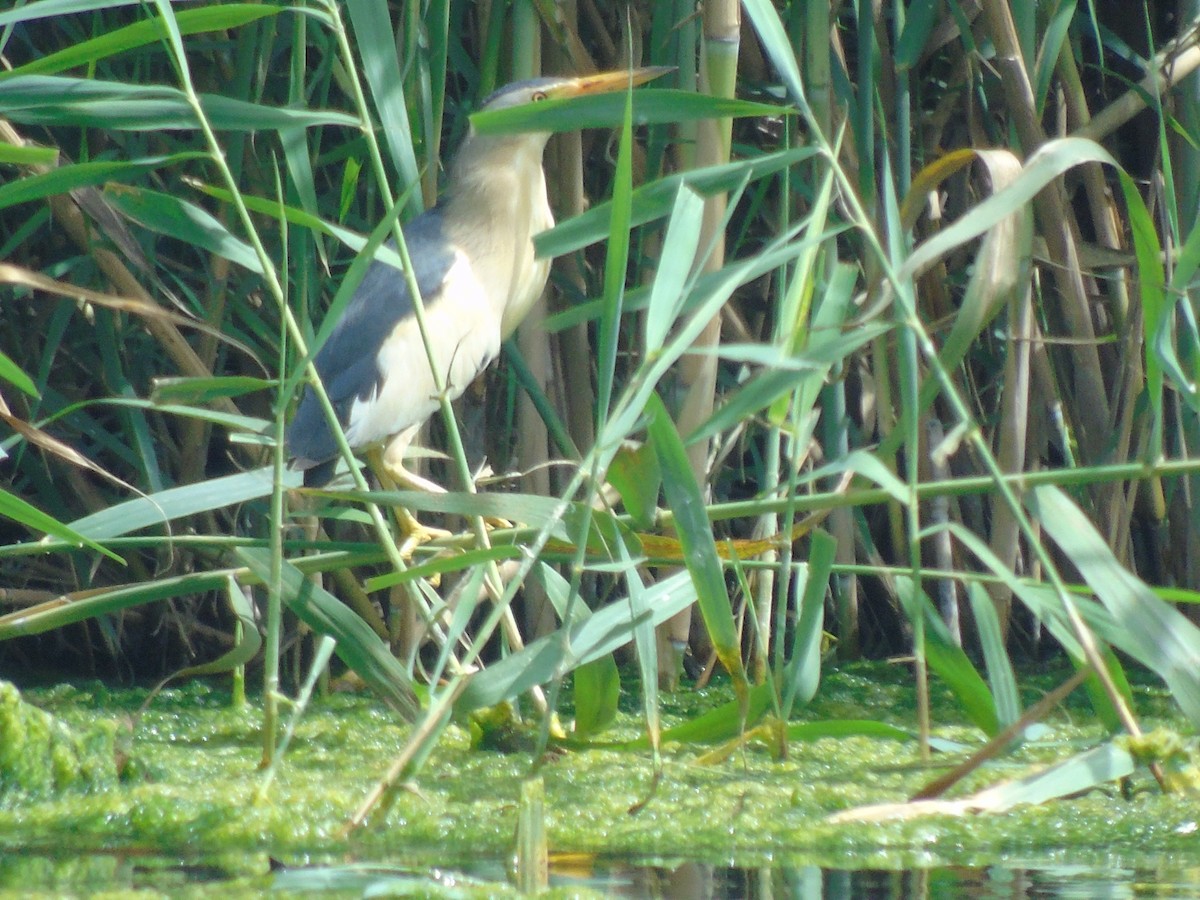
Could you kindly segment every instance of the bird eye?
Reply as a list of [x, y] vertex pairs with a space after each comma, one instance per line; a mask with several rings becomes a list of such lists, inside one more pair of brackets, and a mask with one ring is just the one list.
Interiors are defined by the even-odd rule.
[[543, 91], [539, 90], [534, 92], [531, 97], [531, 102], [538, 102], [547, 99], [547, 94]]

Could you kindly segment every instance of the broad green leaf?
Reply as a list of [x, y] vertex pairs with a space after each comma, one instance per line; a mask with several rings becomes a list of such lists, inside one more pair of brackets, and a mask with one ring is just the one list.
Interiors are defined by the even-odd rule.
[[941, 0], [910, 0], [904, 11], [904, 25], [896, 44], [894, 54], [896, 67], [900, 69], [911, 69], [916, 65], [927, 42], [934, 24], [938, 21], [941, 10]]
[[825, 596], [835, 557], [837, 542], [833, 536], [820, 529], [814, 529], [810, 537], [809, 559], [802, 589], [799, 580], [796, 587], [800, 599], [798, 616], [789, 659], [785, 669], [781, 713], [784, 719], [788, 718], [795, 704], [807, 705], [816, 694], [821, 672], [821, 644], [823, 635]]
[[759, 37], [765, 54], [778, 72], [794, 103], [801, 109], [807, 109], [807, 104], [800, 69], [792, 43], [775, 7], [769, 0], [743, 0], [743, 7]]
[[[413, 721], [421, 710], [409, 675], [392, 654], [390, 649], [367, 624], [339, 600], [285, 560], [283, 567], [282, 597], [290, 610], [313, 631], [337, 640], [335, 651], [340, 658], [407, 721]], [[238, 548], [237, 555], [259, 579], [267, 581], [271, 574], [270, 551], [264, 548]]]
[[[989, 229], [976, 254], [972, 273], [949, 333], [942, 342], [938, 357], [947, 370], [955, 369], [990, 322], [1006, 307], [1013, 296], [1027, 287], [1030, 275], [1033, 214], [1029, 204], [1019, 206]], [[995, 197], [1024, 175], [1018, 159], [1008, 150], [978, 150], [972, 154], [977, 162], [986, 167]], [[922, 396], [922, 408], [931, 401]]]
[[[910, 741], [915, 737], [903, 729], [875, 720], [839, 719], [789, 723], [786, 728], [788, 741], [813, 741], [825, 738], [838, 738], [861, 736], [891, 740]], [[730, 740], [739, 736], [739, 711], [737, 702], [730, 702], [663, 732], [663, 741], [682, 744], [711, 743]], [[759, 722], [771, 707], [772, 686], [767, 683], [750, 688], [750, 712], [745, 723], [748, 728]], [[961, 749], [946, 742], [946, 749]], [[643, 745], [640, 740], [632, 746]]]
[[638, 619], [631, 617], [629, 605], [619, 601], [596, 612], [573, 631], [569, 661], [572, 667], [608, 654], [629, 643], [639, 625], [656, 626], [695, 601], [696, 595], [690, 580], [684, 571], [647, 587], [642, 595], [644, 618]]
[[106, 192], [107, 199], [125, 215], [150, 230], [176, 238], [188, 244], [210, 251], [231, 261], [256, 274], [263, 273], [258, 256], [248, 244], [231, 234], [222, 222], [195, 204], [172, 195], [137, 187], [123, 186]]
[[[1187, 374], [1183, 371], [1175, 357], [1173, 342], [1187, 340], [1193, 348], [1200, 345], [1200, 330], [1190, 301], [1192, 280], [1200, 264], [1200, 222], [1188, 234], [1178, 253], [1167, 293], [1169, 297], [1175, 298], [1176, 320], [1179, 324], [1179, 335], [1173, 335], [1170, 328], [1162, 328], [1154, 335], [1155, 343], [1164, 366], [1176, 380], [1178, 389], [1194, 410], [1200, 407], [1200, 394], [1197, 389], [1197, 363], [1194, 352], [1189, 360]], [[1164, 316], [1163, 321], [1170, 321], [1170, 316]]]
[[[812, 157], [816, 150], [808, 147], [769, 154], [759, 158], [694, 170], [661, 178], [634, 190], [632, 197], [631, 225], [639, 225], [662, 218], [670, 214], [682, 185], [704, 197], [728, 192], [748, 179], [752, 180], [768, 176]], [[605, 201], [535, 237], [537, 255], [544, 258], [561, 256], [607, 238], [611, 216], [610, 202]]]
[[20, 146], [0, 141], [0, 163], [24, 166], [51, 166], [57, 163], [59, 156], [59, 149], [52, 147]]
[[[459, 712], [490, 706], [519, 696], [535, 685], [544, 684], [582, 664], [611, 653], [633, 639], [633, 632], [638, 623], [630, 621], [630, 609], [627, 601], [619, 600], [598, 610], [589, 617], [529, 643], [524, 649], [488, 666], [486, 670], [473, 676], [455, 706]], [[696, 601], [696, 593], [687, 572], [679, 572], [647, 588], [644, 596], [648, 623], [658, 625]]]
[[988, 682], [994, 702], [999, 726], [1004, 729], [1019, 719], [1022, 710], [1016, 680], [1006, 648], [995, 606], [984, 587], [975, 581], [965, 585], [986, 667]]
[[633, 445], [625, 444], [618, 450], [608, 468], [607, 479], [618, 492], [626, 509], [633, 521], [634, 527], [647, 530], [653, 527], [656, 517], [657, 505], [661, 484], [661, 474], [653, 447], [647, 444]]
[[658, 640], [646, 598], [647, 592], [638, 567], [631, 558], [625, 543], [621, 541], [618, 547], [619, 560], [626, 565], [625, 580], [629, 596], [630, 617], [634, 623], [634, 641], [641, 682], [641, 692], [647, 736], [653, 755], [653, 760], [656, 772], [661, 768], [660, 750], [661, 722], [659, 703], [659, 669]]
[[[304, 214], [315, 219], [319, 213], [319, 205], [313, 161], [307, 132], [300, 128], [284, 128], [279, 131], [280, 142], [284, 152], [285, 164], [295, 193], [299, 198]], [[344, 221], [351, 201], [358, 193], [343, 183], [342, 201], [338, 209], [338, 219]], [[283, 209], [282, 197], [275, 203], [274, 216], [287, 221], [294, 211]], [[347, 160], [346, 172], [358, 172], [360, 167], [356, 159]], [[321, 255], [321, 264], [328, 269], [328, 261], [325, 257], [322, 242], [317, 240], [316, 245]]]
[[[790, 366], [771, 365], [751, 378], [719, 406], [708, 420], [686, 437], [685, 443], [689, 445], [715, 436], [753, 417], [779, 399], [807, 386], [818, 388], [824, 384], [826, 376], [833, 363], [844, 359], [863, 346], [892, 329], [892, 324], [883, 322], [860, 326], [844, 334], [839, 331], [835, 341], [823, 341], [819, 347], [820, 355], [804, 353], [792, 358]], [[763, 347], [765, 351], [778, 354], [778, 349]], [[827, 352], [836, 359], [822, 359]]]
[[506, 559], [521, 559], [523, 549], [517, 545], [497, 543], [489, 548], [480, 548], [450, 555], [436, 555], [430, 560], [412, 564], [403, 572], [390, 571], [365, 580], [363, 587], [366, 592], [373, 593], [396, 585], [423, 579], [429, 579], [477, 567], [480, 572], [486, 571], [485, 564]]
[[[990, 225], [976, 255], [970, 279], [949, 333], [942, 341], [938, 356], [940, 364], [949, 372], [957, 368], [986, 328], [1015, 295], [1029, 288], [1033, 218], [1030, 204], [1013, 200], [1009, 212]], [[1005, 197], [1029, 174], [1028, 166], [1023, 168], [1014, 154], [1007, 150], [961, 150], [948, 154], [928, 165], [917, 175], [902, 212], [905, 221], [914, 220], [919, 208], [913, 198], [921, 198], [943, 181], [973, 163], [978, 163], [986, 168], [994, 192], [990, 199], [956, 221], [950, 230], [982, 215], [983, 208], [993, 200]], [[924, 410], [931, 404], [941, 388], [939, 379], [929, 378], [921, 386], [916, 410]], [[909, 427], [906, 421], [893, 429], [891, 441], [884, 444], [881, 452], [890, 452]], [[915, 410], [905, 410], [905, 417], [915, 414]]]
[[[1050, 585], [1019, 578], [1003, 565], [984, 541], [972, 532], [952, 521], [945, 527], [1007, 586], [1029, 609], [1061, 645], [1076, 666], [1084, 665], [1084, 655], [1058, 595]], [[1077, 609], [1087, 626], [1108, 642], [1127, 651], [1126, 635], [1106, 609], [1092, 602], [1079, 599]], [[1111, 732], [1121, 729], [1120, 717], [1095, 676], [1090, 675], [1086, 686], [1096, 712], [1107, 730]], [[1119, 662], [1109, 647], [1105, 646], [1102, 651], [1114, 682], [1127, 702], [1131, 702], [1131, 691]]]
[[[287, 223], [311, 230], [319, 234], [331, 236], [356, 253], [362, 252], [369, 242], [368, 237], [321, 218], [303, 209], [281, 203], [276, 199], [271, 199], [242, 193], [241, 198], [249, 211], [277, 219], [282, 216]], [[205, 195], [226, 203], [232, 203], [232, 195], [226, 189], [194, 181], [190, 185]], [[390, 249], [376, 246], [373, 250], [377, 258], [399, 268], [403, 266], [397, 253]], [[391, 232], [390, 218], [381, 233], [380, 246]], [[295, 133], [293, 129], [284, 129], [283, 136], [286, 148], [288, 138]]]
[[566, 623], [568, 611], [571, 615], [571, 621], [577, 624], [591, 616], [591, 610], [584, 604], [571, 601], [571, 587], [569, 581], [553, 566], [540, 561], [533, 566], [528, 579], [538, 585], [554, 609], [560, 623]]
[[622, 128], [614, 177], [608, 240], [605, 261], [603, 307], [598, 328], [596, 374], [596, 412], [598, 424], [597, 431], [602, 431], [611, 406], [622, 317], [628, 262], [631, 220], [632, 166], [632, 135], [631, 116], [632, 90], [618, 96], [623, 102]]
[[1125, 633], [1124, 648], [1161, 677], [1184, 713], [1192, 723], [1200, 725], [1200, 630], [1181, 613], [1161, 600], [1139, 579], [1120, 564], [1094, 526], [1065, 493], [1056, 487], [1045, 486], [1034, 489], [1025, 496], [1026, 506], [1083, 577]]
[[[469, 117], [472, 125], [479, 134], [500, 134], [526, 132], [562, 132], [590, 128], [616, 127], [624, 120], [627, 91], [588, 95], [567, 99], [549, 99], [540, 103], [478, 112]], [[633, 91], [632, 125], [674, 123], [713, 118], [777, 116], [790, 113], [789, 109], [772, 105], [666, 89], [640, 88]]]
[[38, 397], [39, 393], [33, 380], [9, 357], [0, 351], [0, 379], [4, 379], [18, 388], [30, 397]]
[[[728, 261], [726, 267], [713, 272], [704, 272], [691, 279], [677, 322], [695, 314], [697, 308], [707, 305], [712, 295], [723, 290], [729, 283], [730, 273], [736, 271], [742, 280], [734, 288], [748, 283], [774, 268], [790, 263], [803, 247], [831, 239], [846, 230], [844, 226], [839, 226], [815, 238], [806, 238], [794, 243], [793, 238], [800, 229], [794, 228], [761, 250], [746, 257]], [[547, 318], [547, 331], [557, 331], [599, 318], [603, 309], [601, 301], [595, 300], [577, 304]], [[644, 286], [626, 291], [625, 313], [646, 308], [650, 290]], [[720, 352], [713, 350], [701, 352]]]
[[1188, 234], [1183, 244], [1179, 249], [1175, 267], [1172, 272], [1172, 276], [1170, 284], [1170, 293], [1174, 296], [1183, 296], [1200, 266], [1200, 222], [1198, 222]]
[[[825, 258], [829, 245], [826, 241], [814, 241], [813, 237], [828, 231], [828, 216], [834, 197], [835, 176], [831, 166], [822, 178], [813, 198], [810, 215], [804, 225], [805, 234], [809, 239], [796, 257], [779, 305], [778, 320], [774, 327], [783, 348], [797, 353], [806, 347], [812, 326], [810, 321], [813, 299], [821, 272], [820, 264]], [[840, 266], [830, 273], [829, 291], [848, 294], [854, 286], [857, 277], [844, 275]], [[771, 419], [774, 424], [781, 424], [786, 413], [786, 403], [782, 403], [772, 411]]]
[[163, 403], [135, 398], [112, 398], [93, 402], [99, 405], [110, 406], [141, 410], [154, 410], [160, 413], [198, 419], [218, 425], [231, 431], [258, 434], [268, 426], [268, 420], [256, 417], [230, 413], [206, 407]]
[[227, 583], [229, 572], [225, 570], [190, 574], [104, 589], [79, 592], [81, 596], [64, 598], [68, 602], [49, 604], [0, 616], [0, 640], [36, 634], [117, 612], [123, 609], [171, 598], [220, 591]]
[[726, 586], [723, 568], [716, 547], [701, 491], [692, 472], [689, 459], [675, 426], [658, 395], [652, 395], [646, 407], [650, 416], [648, 434], [659, 460], [666, 502], [673, 513], [686, 567], [695, 586], [700, 611], [718, 657], [730, 675], [739, 698], [745, 703], [747, 684], [738, 635]]
[[989, 736], [995, 735], [1000, 729], [995, 703], [987, 684], [961, 648], [954, 644], [944, 623], [923, 591], [916, 591], [911, 577], [905, 575], [896, 577], [896, 588], [910, 620], [923, 615], [926, 629], [926, 660], [929, 667], [952, 691], [969, 720]]
[[[1035, 106], [1039, 116], [1045, 113], [1045, 106], [1051, 82], [1066, 41], [1076, 9], [1076, 0], [1061, 0], [1056, 5], [1048, 23], [1044, 29], [1041, 46], [1039, 50], [1034, 80], [1034, 96]], [[1068, 46], [1067, 53], [1072, 52]]]
[[211, 376], [207, 377], [162, 377], [154, 379], [150, 400], [156, 404], [206, 403], [220, 398], [231, 398], [272, 388], [276, 385], [275, 380], [248, 376]]
[[[174, 87], [130, 84], [119, 82], [48, 75], [15, 75], [0, 81], [0, 113], [17, 122], [58, 126], [71, 125], [127, 130], [193, 129], [199, 126], [192, 108], [183, 92]], [[251, 132], [289, 127], [309, 127], [332, 125], [357, 128], [358, 120], [343, 113], [267, 106], [206, 93], [200, 97], [202, 108], [215, 129]]]
[[[163, 36], [161, 19], [153, 18], [107, 32], [97, 37], [78, 42], [62, 50], [39, 58], [13, 69], [15, 74], [51, 74], [90, 64], [107, 57], [158, 42]], [[251, 22], [283, 12], [287, 7], [251, 4], [218, 4], [182, 9], [175, 13], [180, 34], [194, 34], [235, 29]], [[9, 77], [7, 72], [0, 77]]]
[[[475, 565], [465, 577], [461, 596], [470, 600], [455, 604], [450, 620], [445, 630], [445, 636], [439, 651], [438, 659], [429, 676], [429, 683], [436, 684], [441, 682], [461, 641], [466, 634], [478, 608], [478, 604], [472, 600], [483, 595], [485, 578], [488, 577], [488, 567], [484, 565]], [[420, 647], [414, 647], [414, 652], [419, 651]]]
[[67, 193], [83, 187], [98, 185], [114, 180], [120, 181], [145, 172], [193, 160], [204, 158], [204, 154], [188, 152], [166, 156], [125, 161], [104, 160], [60, 166], [43, 173], [28, 176], [0, 184], [0, 208]]
[[607, 456], [601, 456], [602, 469], [619, 446], [639, 425], [659, 383], [669, 370], [690, 348], [738, 287], [792, 258], [807, 242], [793, 240], [797, 229], [793, 229], [764, 248], [757, 256], [728, 265], [719, 272], [716, 279], [705, 283], [703, 293], [698, 286], [694, 305], [658, 355], [647, 361], [639, 370], [598, 437], [597, 444]]
[[[101, 553], [114, 561], [124, 563], [123, 559], [100, 544], [97, 536], [88, 534], [71, 525], [66, 525], [15, 495], [0, 489], [0, 515], [35, 531], [54, 537], [67, 546], [76, 547], [86, 546]], [[46, 552], [57, 548], [47, 543]]]
[[71, 14], [92, 12], [143, 4], [144, 0], [37, 0], [37, 2], [29, 2], [8, 11], [0, 12], [0, 26]]
[[[95, 541], [130, 533], [148, 527], [163, 526], [175, 519], [230, 506], [270, 495], [273, 485], [271, 467], [258, 469], [173, 488], [112, 506], [72, 522], [70, 528]], [[300, 472], [286, 472], [286, 487], [300, 487], [302, 477]]]
[[1048, 141], [1027, 159], [1019, 175], [1006, 189], [994, 194], [975, 207], [972, 211], [921, 244], [904, 262], [898, 274], [899, 281], [907, 281], [925, 270], [929, 265], [949, 251], [995, 227], [1000, 221], [1025, 209], [1045, 186], [1071, 168], [1089, 162], [1101, 162], [1117, 167], [1115, 160], [1108, 152], [1091, 140], [1069, 137]]
[[865, 450], [853, 450], [845, 457], [823, 467], [814, 474], [814, 481], [819, 482], [845, 472], [852, 472], [874, 482], [893, 500], [899, 503], [907, 503], [910, 495], [907, 487], [898, 477], [878, 456]]
[[1094, 748], [1021, 778], [989, 788], [969, 798], [967, 802], [975, 808], [991, 812], [1002, 812], [1022, 804], [1039, 804], [1049, 800], [1081, 793], [1132, 774], [1134, 770], [1134, 761], [1129, 751], [1115, 743], [1110, 742]]
[[257, 654], [262, 646], [262, 637], [258, 629], [256, 613], [243, 589], [229, 573], [226, 579], [226, 594], [231, 610], [242, 625], [240, 639], [227, 651], [212, 661], [192, 666], [177, 671], [170, 675], [172, 679], [224, 673], [249, 663]]
[[681, 183], [673, 206], [648, 301], [645, 319], [645, 350], [647, 354], [655, 353], [663, 344], [677, 317], [685, 296], [685, 285], [693, 268], [700, 237], [703, 218], [704, 200], [684, 183]]
[[717, 707], [665, 730], [662, 735], [662, 743], [710, 743], [729, 740], [737, 737], [760, 721], [774, 705], [775, 685], [769, 682], [750, 686], [746, 701], [735, 700]]
[[1164, 368], [1168, 370], [1182, 394], [1196, 404], [1195, 382], [1184, 373], [1172, 345], [1174, 316], [1165, 289], [1165, 277], [1162, 262], [1162, 250], [1155, 225], [1135, 183], [1122, 171], [1120, 179], [1138, 264], [1137, 286], [1141, 301], [1144, 335], [1142, 346], [1146, 375], [1145, 394], [1151, 410], [1150, 431], [1143, 458], [1157, 460], [1162, 456]]
[[[540, 528], [548, 522], [557, 522], [561, 519], [558, 499], [551, 497], [529, 494], [457, 491], [437, 494], [423, 491], [373, 491], [366, 493], [355, 491], [323, 490], [320, 494], [335, 499], [398, 506], [415, 511], [455, 514], [465, 517], [482, 516], [505, 519], [528, 526]], [[565, 519], [568, 523], [582, 514], [598, 519], [601, 513], [578, 504], [573, 504]], [[560, 540], [570, 540], [571, 531], [560, 522], [552, 534]]]
[[[348, 0], [347, 8], [367, 84], [382, 126], [385, 140], [403, 187], [419, 186], [420, 178], [405, 101], [404, 80], [397, 55], [397, 45], [388, 4], [382, 0]], [[423, 205], [419, 189], [405, 194], [410, 213], [419, 213]]]
[[614, 659], [610, 654], [580, 666], [573, 673], [575, 704], [575, 725], [574, 736], [581, 740], [586, 740], [604, 731], [616, 718], [620, 688], [620, 676]]

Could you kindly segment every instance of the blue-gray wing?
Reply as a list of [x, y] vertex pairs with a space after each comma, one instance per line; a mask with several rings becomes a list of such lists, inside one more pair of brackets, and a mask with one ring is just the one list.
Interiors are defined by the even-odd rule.
[[[412, 298], [403, 271], [376, 259], [371, 265], [340, 319], [314, 360], [327, 392], [344, 427], [355, 399], [365, 400], [378, 390], [385, 374], [379, 370], [379, 351], [398, 324], [414, 315]], [[320, 404], [310, 389], [306, 391], [286, 432], [287, 449], [295, 466], [306, 469], [305, 484], [319, 485], [331, 478], [337, 454], [337, 446]], [[416, 282], [425, 303], [436, 295], [454, 261], [454, 250], [445, 237], [440, 209], [435, 208], [416, 218], [404, 228], [405, 240], [413, 265]]]

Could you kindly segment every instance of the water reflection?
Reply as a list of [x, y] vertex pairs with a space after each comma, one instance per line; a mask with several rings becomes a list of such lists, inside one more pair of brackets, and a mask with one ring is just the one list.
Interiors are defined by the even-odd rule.
[[1200, 866], [1188, 867], [1176, 863], [1149, 867], [1063, 865], [1025, 868], [1002, 866], [886, 870], [880, 869], [835, 869], [812, 866], [772, 866], [760, 868], [720, 867], [690, 862], [667, 865], [623, 865], [616, 861], [598, 860], [590, 877], [552, 871], [551, 884], [566, 887], [575, 885], [615, 897], [646, 898], [732, 898], [819, 900], [992, 900], [1020, 900], [1024, 898], [1075, 900], [1122, 900], [1126, 898], [1200, 898]]
[[[1115, 862], [1084, 865], [1050, 864], [1044, 859], [1011, 865], [886, 869], [837, 869], [810, 865], [722, 866], [677, 860], [632, 861], [579, 855], [552, 859], [551, 888], [600, 897], [775, 900], [910, 900], [1021, 900], [1025, 898], [1076, 900], [1122, 900], [1126, 898], [1200, 899], [1200, 860], [1141, 858], [1136, 865]], [[184, 892], [190, 897], [258, 894], [265, 891], [324, 897], [405, 896], [517, 896], [507, 879], [504, 861], [478, 859], [461, 866], [396, 865], [384, 862], [286, 867], [272, 874], [266, 858], [244, 859], [227, 869], [230, 860], [180, 860], [137, 854], [73, 854], [69, 857], [12, 851], [0, 855], [0, 899], [45, 892], [64, 897], [116, 891]]]

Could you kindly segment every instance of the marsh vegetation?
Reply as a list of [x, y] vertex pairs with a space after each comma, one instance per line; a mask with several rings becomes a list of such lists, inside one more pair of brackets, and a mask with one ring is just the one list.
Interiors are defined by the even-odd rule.
[[[783, 760], [796, 740], [895, 740], [896, 723], [873, 708], [796, 718], [821, 692], [822, 674], [864, 658], [904, 657], [913, 688], [911, 757], [925, 761], [945, 725], [969, 729], [948, 758], [962, 768], [917, 793], [931, 801], [1017, 746], [1077, 688], [1094, 731], [1086, 751], [1064, 740], [1050, 776], [1002, 790], [1003, 802], [1044, 802], [1138, 773], [1167, 794], [1193, 787], [1191, 735], [1200, 719], [1200, 633], [1192, 622], [1199, 568], [1200, 333], [1190, 293], [1200, 260], [1199, 24], [1164, 4], [927, 0], [882, 3], [484, 2], [236, 4], [39, 0], [0, 13], [0, 535], [0, 670], [17, 681], [85, 675], [149, 682], [170, 674], [229, 678], [253, 696], [266, 767], [287, 766], [282, 747], [331, 678], [355, 678], [385, 703], [398, 727], [349, 818], [359, 826], [472, 715], [531, 764], [549, 747], [606, 741], [624, 703], [645, 735], [621, 750], [662, 771], [662, 694], [716, 681], [725, 701], [672, 726], [671, 746], [761, 747]], [[555, 263], [545, 301], [471, 392], [422, 436], [443, 495], [373, 490], [345, 476], [326, 491], [303, 491], [280, 440], [335, 310], [394, 227], [436, 202], [447, 159], [467, 129], [556, 131], [545, 160], [558, 224], [535, 242]], [[674, 66], [674, 74], [633, 92], [471, 116], [482, 98], [509, 79], [630, 66]], [[1146, 737], [1129, 672], [1152, 679], [1179, 712], [1175, 732]], [[389, 508], [398, 504], [454, 532], [402, 558], [393, 539]], [[1038, 704], [1019, 673], [1047, 659], [1063, 677]], [[950, 700], [931, 716], [930, 682]]]

